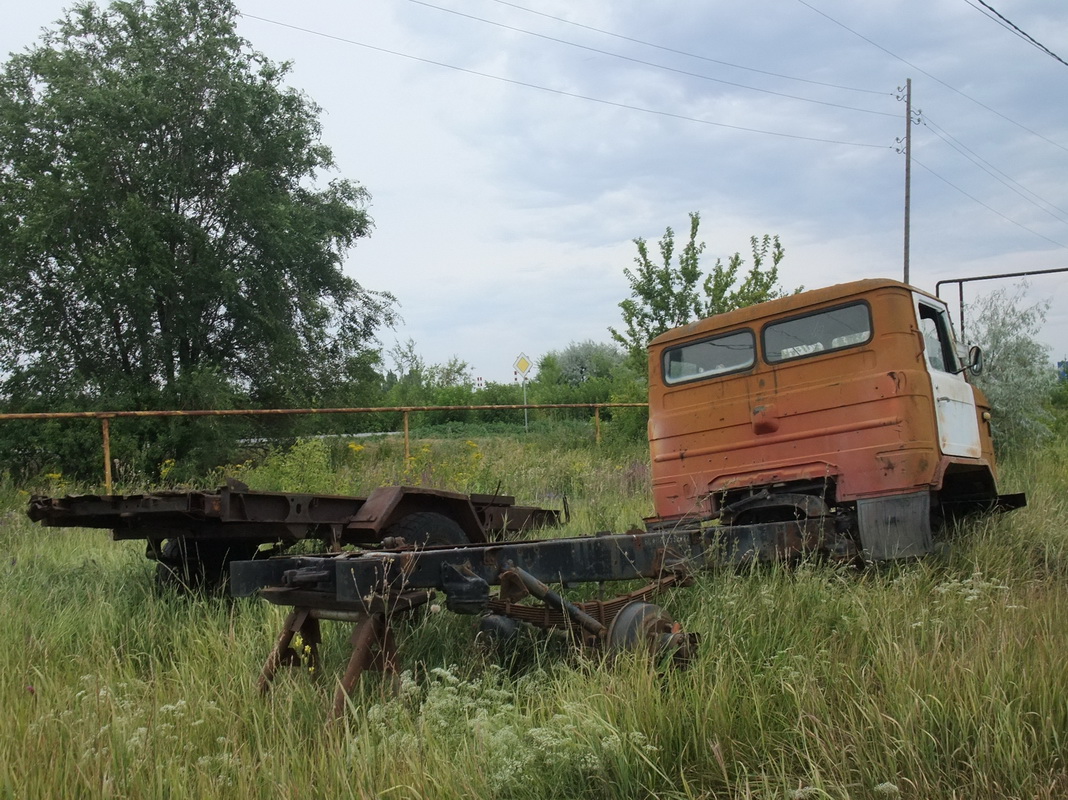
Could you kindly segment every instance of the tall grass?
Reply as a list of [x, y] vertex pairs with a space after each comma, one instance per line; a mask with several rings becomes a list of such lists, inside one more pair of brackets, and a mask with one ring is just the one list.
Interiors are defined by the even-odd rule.
[[[609, 659], [575, 653], [544, 637], [524, 637], [517, 656], [504, 659], [478, 646], [473, 620], [435, 612], [398, 626], [404, 674], [398, 692], [374, 674], [365, 677], [342, 723], [325, 728], [326, 709], [347, 654], [348, 625], [327, 622], [321, 674], [297, 668], [280, 675], [267, 698], [258, 697], [253, 685], [285, 612], [258, 602], [157, 594], [138, 542], [111, 542], [103, 532], [36, 529], [23, 517], [20, 488], [0, 484], [0, 607], [6, 635], [0, 662], [0, 796], [14, 798], [93, 797], [166, 798], [340, 797], [657, 798], [1054, 798], [1068, 796], [1068, 531], [1068, 445], [1062, 442], [1004, 466], [1003, 488], [1028, 490], [1028, 508], [961, 526], [947, 551], [932, 559], [863, 571], [818, 564], [705, 574], [660, 602], [701, 640], [696, 660], [687, 671], [657, 670], [636, 654]], [[419, 443], [408, 465], [397, 440], [312, 443], [232, 471], [255, 488], [362, 493], [383, 482], [421, 482], [469, 491], [506, 491], [525, 503], [568, 499], [576, 513], [567, 533], [625, 529], [650, 512], [647, 461], [642, 450], [516, 438], [443, 439]]]

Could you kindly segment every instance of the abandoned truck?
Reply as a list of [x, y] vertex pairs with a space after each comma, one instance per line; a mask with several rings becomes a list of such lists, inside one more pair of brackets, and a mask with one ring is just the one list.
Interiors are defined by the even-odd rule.
[[895, 281], [872, 279], [806, 292], [701, 321], [665, 333], [650, 343], [650, 439], [656, 527], [712, 518], [731, 525], [833, 515], [836, 534], [820, 546], [833, 554], [878, 560], [921, 555], [932, 549], [932, 530], [968, 512], [1019, 505], [1023, 497], [998, 495], [988, 401], [966, 376], [980, 373], [983, 356], [977, 347], [965, 352], [955, 342], [947, 308], [941, 300]]
[[[645, 531], [534, 541], [514, 541], [438, 547], [404, 545], [372, 551], [285, 557], [234, 563], [231, 592], [294, 607], [260, 677], [264, 690], [279, 666], [295, 657], [288, 644], [298, 632], [313, 650], [318, 646], [320, 618], [356, 622], [351, 660], [334, 703], [337, 715], [360, 673], [370, 666], [393, 668], [396, 652], [390, 625], [393, 614], [427, 602], [435, 591], [443, 591], [450, 611], [482, 615], [486, 632], [507, 635], [519, 621], [569, 630], [580, 644], [629, 648], [641, 642], [684, 658], [694, 642], [650, 599], [663, 589], [687, 583], [695, 569], [812, 555], [866, 563], [921, 556], [931, 551], [937, 531], [965, 514], [1021, 507], [1025, 497], [998, 493], [988, 402], [967, 378], [983, 368], [980, 349], [963, 350], [955, 341], [946, 306], [938, 298], [896, 281], [871, 279], [805, 292], [700, 321], [663, 333], [649, 345], [649, 439], [655, 516], [645, 520]], [[572, 604], [545, 584], [646, 579], [646, 586], [612, 599]]]

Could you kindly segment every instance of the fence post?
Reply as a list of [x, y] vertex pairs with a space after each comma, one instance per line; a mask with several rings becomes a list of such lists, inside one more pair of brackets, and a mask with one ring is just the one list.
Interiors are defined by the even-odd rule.
[[110, 419], [106, 416], [101, 418], [104, 466], [105, 486], [105, 491], [108, 495], [112, 494], [113, 483], [112, 478], [111, 451], [110, 444]]
[[405, 461], [406, 469], [411, 457], [410, 454], [409, 426], [409, 410], [404, 410], [403, 415], [404, 443], [405, 455]]
[[598, 406], [594, 406], [595, 416], [595, 440], [597, 444], [601, 443], [600, 409], [599, 404]]

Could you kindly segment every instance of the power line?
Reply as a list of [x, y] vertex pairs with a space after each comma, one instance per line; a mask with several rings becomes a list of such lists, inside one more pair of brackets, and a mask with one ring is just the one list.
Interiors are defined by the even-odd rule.
[[1024, 39], [1020, 32], [1015, 30], [1000, 19], [999, 19], [997, 15], [991, 13], [985, 9], [969, 0], [964, 0], [967, 4], [1002, 27], [1018, 37]]
[[1068, 212], [1026, 187], [986, 160], [932, 121], [925, 114], [921, 121], [933, 134], [974, 164], [1024, 199], [1059, 222], [1068, 223]]
[[[1033, 135], [1067, 152], [1068, 148], [1032, 130], [959, 90], [927, 72], [869, 38], [847, 26], [804, 0], [797, 0], [803, 5], [873, 46], [952, 91]], [[1068, 249], [1067, 245], [1046, 236], [1012, 219], [945, 178], [921, 162], [912, 155], [911, 160], [929, 173], [974, 202], [1016, 226], [1059, 247]]]
[[968, 4], [982, 13], [989, 18], [993, 19], [1001, 25], [1043, 52], [1062, 64], [1068, 66], [1067, 62], [1044, 45], [1039, 42], [983, 0], [976, 0], [987, 12], [978, 8], [968, 0], [965, 0]]
[[871, 39], [856, 31], [804, 0], [797, 0], [804, 6], [892, 57], [953, 92], [1025, 131], [1064, 151], [1068, 152], [1068, 146], [1059, 143], [1016, 121], [927, 72], [911, 62], [894, 53]]
[[738, 131], [820, 143], [879, 149], [890, 149], [889, 145], [829, 139], [753, 128], [693, 117], [671, 112], [632, 105], [553, 88], [470, 69], [369, 44], [244, 12], [238, 12], [243, 17], [374, 51], [505, 83], [612, 107]]
[[569, 41], [486, 19], [430, 3], [423, 0], [408, 0], [415, 4], [504, 29], [602, 55], [661, 70], [677, 74], [789, 99], [847, 110], [897, 118], [897, 113], [879, 111], [812, 99], [730, 81], [663, 65]]
[[[745, 132], [762, 134], [798, 140], [840, 145], [884, 149], [889, 149], [890, 145], [842, 141], [759, 129], [702, 119], [666, 111], [641, 107], [553, 88], [470, 69], [451, 64], [413, 55], [323, 32], [247, 13], [241, 12], [241, 16], [315, 36], [328, 39], [378, 52], [411, 60], [501, 82], [572, 98], [597, 103], [603, 105], [691, 122]], [[1001, 217], [1012, 224], [1059, 247], [1068, 248], [1068, 246], [1033, 230], [1002, 213], [976, 197], [967, 192], [913, 157], [913, 161], [934, 176], [984, 208]], [[948, 143], [953, 138], [933, 124], [929, 127], [934, 133]], [[996, 178], [995, 172], [1001, 172], [989, 164], [990, 169], [983, 169]], [[971, 151], [959, 142], [958, 152]], [[974, 160], [966, 155], [974, 163], [983, 168], [978, 162], [983, 160], [976, 155]], [[420, 0], [412, 0], [423, 5], [431, 5]], [[804, 6], [809, 4], [803, 0], [799, 0]], [[1044, 201], [1052, 208], [1057, 208], [1052, 204]], [[896, 58], [893, 53], [885, 51]], [[1006, 176], [1009, 181], [1016, 182]], [[1054, 215], [1059, 221], [1064, 221]], [[881, 47], [873, 42], [876, 47]]]
[[570, 20], [503, 0], [492, 0], [496, 3], [561, 23], [625, 41], [698, 60], [778, 78], [830, 88], [869, 94], [884, 95], [888, 93], [883, 90], [866, 89], [796, 77], [755, 68], [715, 59], [709, 57], [627, 36]]
[[912, 161], [935, 177], [942, 181], [979, 205], [983, 207], [1012, 224], [1050, 243], [1062, 248], [1068, 249], [1068, 246], [1060, 242], [1050, 238], [1014, 220], [966, 191], [942, 176], [921, 162], [913, 156]]

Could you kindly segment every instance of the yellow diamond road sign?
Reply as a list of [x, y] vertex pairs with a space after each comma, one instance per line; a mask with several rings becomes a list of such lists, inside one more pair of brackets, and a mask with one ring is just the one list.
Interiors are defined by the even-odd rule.
[[514, 363], [514, 369], [520, 373], [525, 378], [527, 374], [533, 366], [533, 364], [525, 354], [521, 353]]

